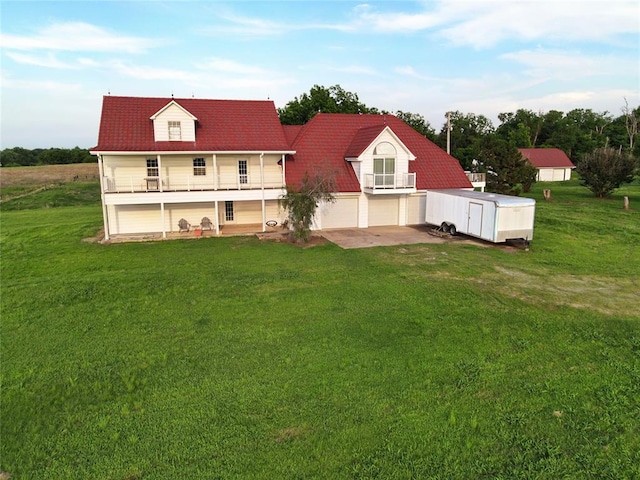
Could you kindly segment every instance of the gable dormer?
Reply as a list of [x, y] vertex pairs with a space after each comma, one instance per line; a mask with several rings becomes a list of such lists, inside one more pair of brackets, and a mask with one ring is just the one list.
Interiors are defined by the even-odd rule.
[[180, 105], [174, 100], [173, 100], [150, 117], [154, 125], [154, 139], [156, 142], [165, 141], [172, 141], [195, 142], [195, 134], [197, 118]]

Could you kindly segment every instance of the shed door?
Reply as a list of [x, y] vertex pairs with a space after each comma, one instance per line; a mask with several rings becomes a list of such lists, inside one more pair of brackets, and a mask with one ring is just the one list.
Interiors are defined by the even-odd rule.
[[470, 235], [481, 236], [482, 227], [483, 205], [478, 203], [470, 202], [469, 207], [468, 228], [468, 232]]

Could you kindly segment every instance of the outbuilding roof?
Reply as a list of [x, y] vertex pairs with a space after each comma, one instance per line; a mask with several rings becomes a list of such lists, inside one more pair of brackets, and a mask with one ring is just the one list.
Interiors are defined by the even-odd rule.
[[519, 150], [522, 155], [529, 160], [532, 165], [537, 168], [575, 168], [575, 166], [566, 154], [561, 150], [557, 148], [524, 148]]
[[403, 144], [417, 157], [409, 163], [409, 173], [416, 173], [417, 189], [471, 188], [472, 186], [458, 161], [397, 117], [390, 115], [362, 114], [337, 114], [319, 113], [300, 129], [291, 147], [296, 152], [293, 156], [293, 162], [287, 164], [287, 182], [299, 183], [305, 172], [312, 172], [319, 169], [335, 173], [339, 192], [360, 192], [360, 185], [351, 164], [344, 158], [359, 155], [377, 136], [387, 125]]
[[[259, 151], [282, 152], [289, 151], [289, 145], [279, 120], [273, 101], [237, 100], [221, 100], [104, 96], [98, 143], [91, 151], [104, 152], [110, 151], [125, 152], [194, 151], [210, 152], [219, 151]], [[173, 101], [196, 119], [196, 142], [172, 141], [155, 142], [152, 116], [161, 111]]]

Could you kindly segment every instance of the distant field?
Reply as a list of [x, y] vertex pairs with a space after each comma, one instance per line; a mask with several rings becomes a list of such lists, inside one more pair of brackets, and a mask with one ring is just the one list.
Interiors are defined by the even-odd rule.
[[0, 185], [3, 187], [24, 186], [41, 186], [56, 183], [96, 180], [99, 178], [98, 163], [83, 163], [81, 164], [51, 165], [41, 166], [19, 167], [4, 167], [0, 168]]
[[[598, 200], [576, 182], [536, 185], [531, 195], [537, 200], [535, 235], [530, 251], [511, 251], [458, 244], [430, 244], [343, 250], [330, 243], [305, 249], [285, 243], [264, 242], [253, 237], [197, 239], [108, 245], [81, 242], [96, 233], [102, 224], [100, 201], [94, 196], [67, 207], [58, 207], [73, 190], [74, 182], [30, 195], [28, 205], [9, 200], [0, 211], [0, 317], [1, 399], [0, 420], [0, 470], [17, 479], [167, 480], [180, 479], [638, 479], [640, 471], [640, 185], [626, 186], [608, 200]], [[622, 196], [629, 196], [632, 209], [622, 210]], [[551, 201], [542, 200], [542, 188], [551, 188]]]

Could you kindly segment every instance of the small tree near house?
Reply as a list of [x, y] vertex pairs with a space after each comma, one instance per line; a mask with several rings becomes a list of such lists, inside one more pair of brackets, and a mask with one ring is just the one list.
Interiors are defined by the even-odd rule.
[[280, 198], [279, 203], [281, 207], [286, 210], [288, 225], [291, 231], [292, 239], [296, 242], [308, 242], [311, 234], [311, 227], [315, 213], [321, 202], [326, 202], [331, 203], [335, 202], [335, 197], [334, 193], [336, 189], [335, 176], [326, 172], [305, 172], [305, 173], [299, 186], [290, 184], [286, 186], [286, 193]]

